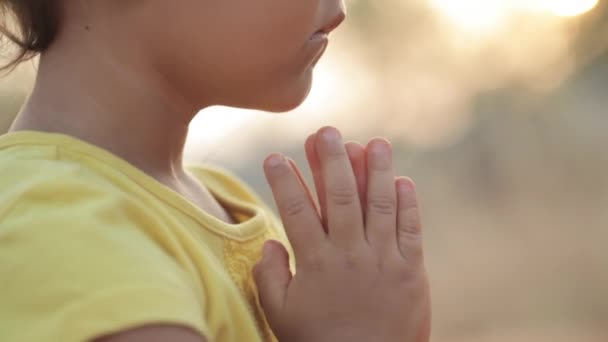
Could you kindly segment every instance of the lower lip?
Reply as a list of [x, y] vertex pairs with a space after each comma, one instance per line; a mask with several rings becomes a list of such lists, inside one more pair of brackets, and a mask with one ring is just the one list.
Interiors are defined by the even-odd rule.
[[310, 37], [308, 42], [309, 44], [310, 50], [312, 54], [311, 58], [313, 67], [323, 55], [329, 43], [328, 35], [325, 33], [316, 33]]
[[318, 32], [311, 36], [309, 40], [312, 42], [323, 42], [328, 41], [328, 33]]

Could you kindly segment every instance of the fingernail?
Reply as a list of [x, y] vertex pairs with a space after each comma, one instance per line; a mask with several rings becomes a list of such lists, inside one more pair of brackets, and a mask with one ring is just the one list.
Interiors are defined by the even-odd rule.
[[373, 143], [371, 147], [372, 152], [379, 154], [387, 154], [389, 150], [389, 145], [382, 141], [377, 141]]
[[278, 167], [280, 165], [285, 161], [285, 157], [281, 155], [277, 154], [274, 154], [267, 159], [267, 165], [272, 168]]
[[398, 192], [403, 193], [403, 194], [408, 192], [409, 191], [408, 186], [405, 181], [406, 180], [400, 179], [399, 179], [397, 183], [397, 188]]
[[332, 127], [330, 127], [323, 130], [322, 135], [323, 139], [328, 142], [334, 142], [340, 140], [341, 138], [340, 134], [338, 130]]
[[412, 192], [414, 189], [414, 184], [409, 180], [404, 178], [400, 178], [397, 183], [397, 190], [400, 192], [406, 194], [404, 193]]
[[387, 168], [391, 166], [391, 161], [390, 146], [384, 141], [373, 141], [370, 147], [370, 150], [373, 164], [379, 168]]

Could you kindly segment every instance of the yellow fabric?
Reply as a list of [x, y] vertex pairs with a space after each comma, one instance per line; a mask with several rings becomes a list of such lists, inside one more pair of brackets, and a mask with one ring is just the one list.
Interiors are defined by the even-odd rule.
[[68, 136], [36, 132], [17, 132], [0, 137], [0, 281], [0, 341], [22, 342], [39, 341], [77, 342], [139, 326], [156, 323], [182, 325], [199, 331], [210, 341], [230, 341], [249, 342], [273, 340], [257, 303], [257, 293], [251, 277], [251, 268], [260, 259], [262, 242], [270, 238], [284, 240], [284, 235], [276, 219], [248, 187], [224, 171], [209, 167], [190, 169], [191, 173], [213, 193], [239, 223], [231, 226], [205, 213], [175, 192], [164, 186], [131, 165], [108, 152]]

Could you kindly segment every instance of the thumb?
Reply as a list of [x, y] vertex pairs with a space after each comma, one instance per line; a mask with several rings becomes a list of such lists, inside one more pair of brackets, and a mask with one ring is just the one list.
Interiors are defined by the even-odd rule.
[[292, 277], [289, 267], [289, 255], [282, 244], [274, 240], [270, 240], [265, 243], [263, 250], [263, 256], [260, 262], [254, 267], [253, 272], [254, 278], [257, 285], [261, 304], [271, 325], [274, 317], [278, 317], [283, 306], [285, 296], [287, 289]]

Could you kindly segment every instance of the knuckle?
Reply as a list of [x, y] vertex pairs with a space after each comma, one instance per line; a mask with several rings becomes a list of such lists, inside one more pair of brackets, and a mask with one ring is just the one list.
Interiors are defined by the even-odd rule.
[[328, 195], [330, 202], [338, 206], [349, 206], [354, 204], [358, 201], [358, 197], [357, 190], [351, 187], [344, 186], [340, 186], [329, 190]]
[[284, 214], [290, 217], [298, 216], [304, 212], [306, 207], [306, 199], [302, 197], [294, 197], [286, 200], [283, 206], [283, 210]]
[[406, 262], [411, 265], [416, 265], [422, 263], [424, 258], [424, 252], [423, 243], [422, 239], [420, 235], [412, 235], [407, 233], [399, 235], [400, 244], [399, 248], [403, 257], [406, 258]]
[[358, 268], [369, 266], [370, 262], [375, 262], [374, 260], [375, 258], [363, 249], [358, 247], [354, 247], [346, 249], [342, 252], [341, 259], [342, 267], [349, 270], [360, 269]]
[[323, 258], [319, 255], [315, 253], [306, 256], [302, 258], [302, 263], [305, 268], [310, 271], [317, 272], [322, 272], [325, 267], [323, 260]]
[[412, 295], [412, 302], [414, 302], [416, 297], [419, 297], [420, 294], [426, 292], [428, 289], [428, 284], [426, 272], [423, 268], [419, 268], [415, 269], [411, 269], [408, 273], [407, 277], [404, 282], [409, 289], [409, 291]]
[[418, 228], [414, 228], [406, 225], [401, 229], [399, 229], [398, 233], [400, 237], [403, 241], [405, 243], [409, 246], [410, 245], [421, 245], [422, 243], [422, 234], [421, 236], [420, 231]]
[[410, 227], [406, 225], [397, 231], [401, 242], [411, 248], [415, 246], [422, 246], [423, 241], [422, 240], [422, 235], [419, 229]]
[[383, 215], [394, 215], [396, 212], [396, 199], [390, 196], [372, 196], [369, 200], [368, 204], [371, 210], [376, 213]]
[[411, 238], [418, 238], [421, 234], [421, 225], [419, 217], [420, 217], [419, 212], [417, 208], [411, 208], [403, 211], [403, 219], [402, 224], [400, 229], [404, 234], [413, 236]]
[[424, 250], [421, 241], [417, 241], [417, 242], [413, 244], [407, 248], [407, 255], [410, 259], [414, 259], [409, 261], [414, 262], [418, 263], [423, 260], [424, 256]]
[[401, 262], [400, 264], [393, 267], [392, 269], [392, 273], [396, 280], [400, 283], [405, 284], [409, 284], [415, 282], [415, 279], [417, 279], [417, 273], [418, 273], [416, 269], [407, 265], [407, 263]]
[[343, 267], [348, 270], [354, 270], [359, 268], [360, 266], [361, 258], [355, 253], [351, 252], [348, 252], [343, 255], [342, 261], [343, 263]]

